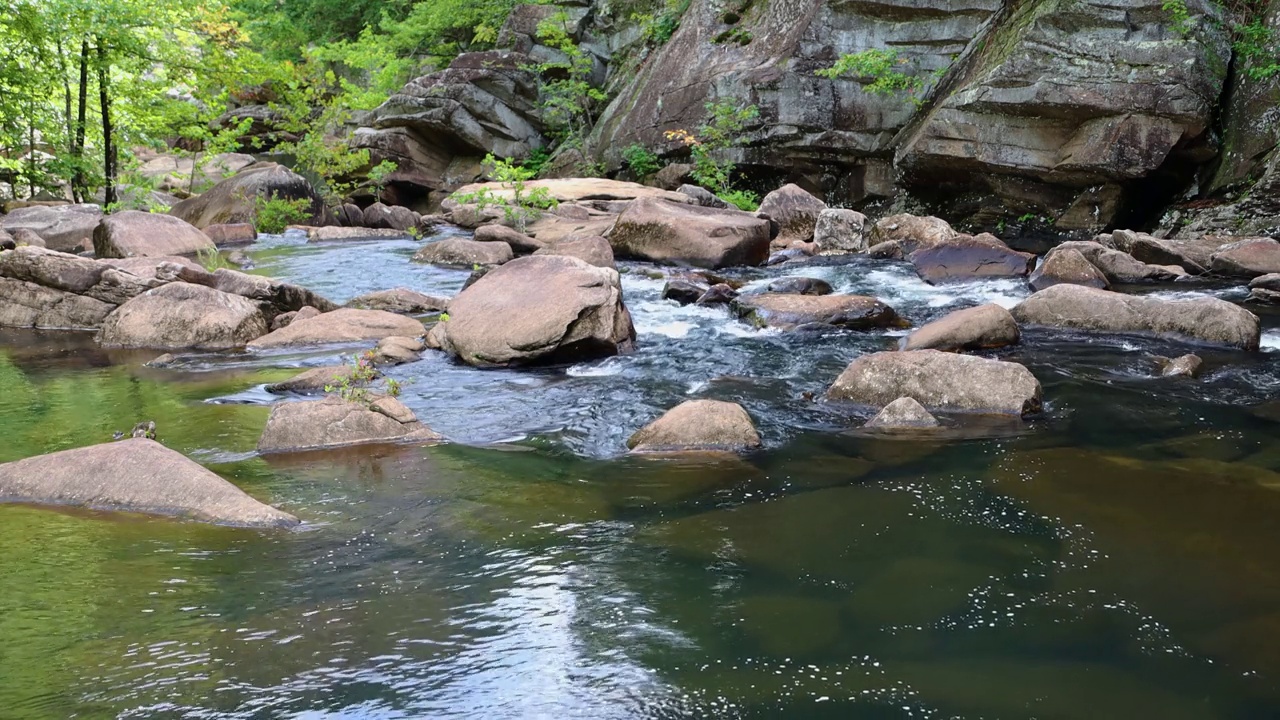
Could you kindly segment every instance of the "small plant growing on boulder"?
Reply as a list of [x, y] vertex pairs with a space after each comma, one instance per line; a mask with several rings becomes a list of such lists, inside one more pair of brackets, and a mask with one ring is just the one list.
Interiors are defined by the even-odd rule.
[[695, 181], [728, 202], [737, 205], [746, 198], [739, 193], [734, 200], [726, 196], [734, 191], [731, 179], [737, 163], [723, 157], [722, 151], [740, 142], [742, 132], [748, 123], [759, 116], [758, 108], [754, 105], [743, 106], [731, 100], [723, 99], [706, 105], [708, 120], [700, 127], [697, 135], [684, 130], [669, 131], [664, 134], [668, 140], [675, 140], [689, 147], [694, 167], [691, 174]]
[[298, 223], [310, 217], [311, 200], [307, 198], [289, 199], [275, 195], [271, 197], [258, 196], [255, 200], [255, 225], [260, 232], [271, 234], [278, 234], [283, 232], [289, 225]]
[[378, 376], [374, 362], [376, 358], [376, 352], [372, 349], [363, 353], [344, 360], [344, 365], [350, 365], [350, 370], [345, 374], [337, 378], [331, 383], [325, 385], [324, 390], [328, 393], [337, 393], [344, 401], [363, 404], [370, 402], [369, 389]]
[[759, 208], [760, 200], [758, 193], [748, 190], [738, 190], [734, 189], [720, 194], [721, 199], [744, 211], [753, 212]]
[[916, 96], [924, 87], [924, 81], [919, 77], [902, 72], [898, 68], [908, 62], [899, 58], [897, 50], [870, 49], [857, 53], [842, 55], [832, 67], [815, 71], [816, 75], [834, 80], [848, 75], [861, 83], [866, 92], [884, 95], [890, 95], [905, 90], [915, 103], [920, 101]]
[[219, 269], [233, 267], [222, 255], [216, 248], [205, 248], [197, 251], [196, 258], [197, 263], [208, 272], [212, 273]]
[[528, 188], [526, 183], [534, 178], [533, 172], [509, 159], [499, 159], [489, 153], [484, 161], [489, 179], [499, 182], [505, 190], [510, 191], [512, 197], [508, 198], [484, 188], [472, 193], [466, 193], [453, 197], [458, 203], [475, 204], [480, 211], [491, 205], [502, 208], [505, 223], [523, 233], [529, 221], [537, 219], [542, 212], [559, 204], [545, 187]]
[[658, 156], [646, 147], [638, 143], [634, 143], [622, 150], [621, 157], [636, 177], [641, 179], [654, 174], [661, 168]]

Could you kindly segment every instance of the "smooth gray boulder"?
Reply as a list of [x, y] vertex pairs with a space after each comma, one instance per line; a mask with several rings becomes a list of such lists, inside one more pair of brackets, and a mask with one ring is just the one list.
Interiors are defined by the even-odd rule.
[[241, 347], [268, 332], [268, 323], [257, 304], [245, 298], [203, 286], [181, 282], [173, 282], [148, 291], [125, 302], [103, 321], [98, 342], [107, 347], [174, 349], [223, 350]]
[[68, 505], [103, 510], [135, 512], [179, 517], [225, 525], [262, 528], [295, 526], [300, 522], [296, 517], [257, 501], [229, 482], [179, 453], [149, 439], [135, 438], [115, 442], [67, 450], [0, 465], [0, 500], [53, 505]]
[[215, 243], [203, 232], [189, 223], [173, 216], [136, 211], [123, 211], [104, 217], [94, 230], [93, 239], [95, 255], [99, 258], [117, 258], [194, 255], [201, 252], [216, 252]]
[[296, 452], [373, 443], [438, 442], [443, 438], [421, 422], [399, 401], [389, 397], [377, 398], [368, 403], [344, 401], [336, 396], [312, 401], [287, 401], [274, 404], [258, 444], [259, 453]]
[[1046, 255], [1042, 262], [1029, 277], [1029, 283], [1032, 289], [1037, 291], [1059, 284], [1074, 284], [1105, 289], [1109, 289], [1110, 285], [1105, 274], [1076, 249], [1068, 248], [1055, 248]]
[[1274, 273], [1280, 273], [1280, 243], [1270, 238], [1248, 238], [1224, 246], [1211, 256], [1210, 269], [1215, 273], [1237, 277], [1252, 278]]
[[820, 214], [827, 209], [827, 204], [794, 183], [789, 183], [767, 194], [760, 203], [758, 212], [767, 216], [778, 224], [779, 232], [773, 243], [779, 247], [786, 247], [795, 242], [808, 242], [814, 239], [816, 225]]
[[918, 401], [910, 397], [900, 397], [884, 407], [870, 420], [864, 424], [864, 428], [882, 429], [932, 428], [938, 427], [939, 423]]
[[669, 410], [656, 420], [634, 433], [626, 443], [633, 453], [706, 451], [739, 452], [760, 447], [761, 439], [748, 413], [737, 403], [703, 399], [686, 401]]
[[1034, 266], [1035, 256], [1012, 249], [993, 235], [985, 233], [977, 236], [961, 235], [925, 246], [918, 247], [907, 255], [907, 259], [914, 265], [919, 276], [931, 284], [984, 278], [1019, 277], [1028, 275]]
[[716, 209], [646, 197], [631, 202], [617, 219], [607, 236], [616, 256], [673, 265], [688, 265], [712, 269], [733, 266], [759, 266], [768, 259], [770, 243], [770, 222], [753, 214], [733, 209]]
[[513, 247], [504, 242], [493, 241], [483, 242], [456, 237], [449, 237], [424, 246], [413, 257], [414, 262], [444, 265], [467, 266], [477, 265], [488, 266], [500, 265], [514, 259]]
[[100, 206], [91, 204], [80, 205], [34, 206], [16, 209], [0, 217], [0, 227], [12, 234], [15, 230], [24, 228], [34, 231], [44, 242], [46, 247], [52, 250], [73, 253], [92, 248], [93, 233], [103, 216]]
[[900, 342], [900, 350], [914, 350], [933, 349], [947, 351], [977, 350], [996, 348], [1017, 344], [1020, 339], [1020, 329], [1009, 311], [999, 305], [989, 304], [977, 307], [958, 310], [913, 331]]
[[1261, 332], [1258, 316], [1228, 301], [1210, 297], [1187, 300], [1172, 300], [1124, 294], [1076, 285], [1057, 285], [1033, 294], [1013, 309], [1012, 315], [1020, 323], [1098, 332], [1150, 334], [1250, 350], [1258, 350]]
[[535, 251], [533, 255], [559, 255], [577, 258], [597, 267], [616, 269], [616, 265], [613, 251], [608, 241], [603, 237], [596, 234], [586, 236], [571, 236], [551, 243]]
[[916, 350], [900, 352], [882, 352], [862, 356], [854, 360], [835, 381], [826, 395], [830, 399], [882, 407], [902, 397], [911, 397], [927, 409], [948, 412], [967, 412], [989, 414], [1025, 415], [1039, 412], [1042, 404], [1041, 384], [1028, 369], [1020, 364], [933, 350]]
[[341, 308], [304, 319], [296, 318], [286, 326], [256, 339], [248, 344], [249, 349], [265, 349], [309, 345], [351, 343], [369, 340], [378, 340], [390, 336], [419, 337], [425, 332], [422, 323], [415, 319], [384, 311]]
[[489, 224], [476, 228], [473, 235], [474, 240], [478, 242], [492, 242], [507, 243], [515, 254], [530, 254], [546, 247], [546, 243], [536, 239], [507, 226], [498, 224]]
[[832, 255], [862, 252], [868, 248], [865, 230], [867, 221], [866, 216], [854, 210], [835, 208], [822, 209], [818, 215], [812, 236], [819, 255]]

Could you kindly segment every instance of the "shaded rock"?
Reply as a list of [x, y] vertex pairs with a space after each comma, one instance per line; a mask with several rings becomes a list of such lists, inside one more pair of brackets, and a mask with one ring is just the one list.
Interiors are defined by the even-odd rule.
[[679, 187], [692, 181], [693, 164], [684, 163], [671, 163], [659, 169], [653, 177], [653, 184], [662, 189], [678, 191]]
[[937, 427], [939, 423], [921, 404], [911, 397], [901, 397], [882, 408], [864, 427], [885, 429], [900, 428], [928, 428]]
[[[682, 204], [689, 204], [689, 198], [683, 194], [640, 184], [602, 178], [577, 177], [571, 178], [536, 180], [525, 183], [526, 193], [544, 188], [550, 197], [563, 204], [571, 204], [589, 201], [616, 201], [627, 202], [639, 199], [651, 200], [655, 199]], [[514, 190], [500, 182], [488, 182], [468, 185], [459, 188], [454, 196], [486, 191], [496, 197], [511, 201]]]
[[1250, 300], [1255, 302], [1268, 303], [1280, 303], [1280, 273], [1272, 273], [1254, 278], [1249, 285], [1251, 293]]
[[447, 310], [449, 299], [429, 296], [411, 289], [401, 287], [366, 294], [355, 298], [347, 303], [348, 307], [373, 310], [378, 310], [408, 315], [416, 315]]
[[101, 281], [102, 274], [109, 267], [88, 258], [43, 248], [23, 247], [0, 253], [0, 277], [31, 282], [58, 290], [79, 294], [87, 293]]
[[924, 247], [920, 247], [910, 253], [908, 258], [922, 279], [932, 284], [943, 282], [989, 277], [1012, 277], [1025, 276], [1031, 271], [1035, 261], [1034, 255], [1013, 250], [992, 235], [983, 234], [978, 236], [962, 235]]
[[16, 241], [7, 233], [0, 231], [0, 251], [16, 249], [17, 245]]
[[779, 229], [776, 239], [778, 245], [785, 247], [796, 241], [807, 242], [813, 240], [815, 233], [815, 227], [820, 213], [827, 209], [827, 204], [793, 183], [783, 186], [767, 194], [761, 202], [758, 211], [778, 223]]
[[493, 242], [506, 243], [515, 254], [530, 254], [545, 247], [545, 243], [506, 226], [497, 224], [481, 226], [474, 231], [474, 240], [478, 242]]
[[424, 246], [412, 257], [415, 262], [449, 265], [471, 266], [476, 264], [494, 266], [508, 262], [515, 256], [512, 247], [503, 242], [481, 242], [455, 237], [450, 237]]
[[211, 274], [211, 283], [201, 278], [196, 281], [213, 287], [218, 290], [258, 301], [269, 320], [279, 313], [297, 311], [310, 307], [319, 312], [328, 312], [338, 308], [336, 304], [306, 288], [259, 275], [253, 275], [221, 267]]
[[87, 258], [35, 247], [24, 246], [0, 254], [0, 326], [58, 329], [96, 329], [116, 306], [160, 284], [156, 279], [137, 276]]
[[272, 331], [278, 330], [289, 325], [296, 320], [305, 320], [322, 314], [316, 307], [306, 306], [296, 311], [290, 311], [278, 314], [270, 321], [270, 327]]
[[1156, 357], [1155, 361], [1162, 377], [1181, 376], [1193, 378], [1197, 376], [1204, 361], [1200, 357], [1194, 354], [1187, 354], [1172, 359], [1165, 357]]
[[214, 242], [203, 232], [192, 225], [176, 217], [137, 211], [121, 211], [103, 218], [93, 233], [94, 252], [98, 258], [125, 258], [132, 257], [193, 255], [199, 252], [215, 250]]
[[826, 281], [814, 278], [790, 276], [779, 278], [768, 283], [761, 291], [765, 293], [811, 295], [830, 295], [833, 291], [832, 286]]
[[11, 234], [20, 229], [28, 229], [35, 232], [49, 249], [73, 253], [92, 248], [94, 230], [104, 216], [99, 205], [81, 204], [79, 205], [33, 206], [15, 209], [0, 218], [0, 228]]
[[788, 330], [794, 330], [808, 325], [837, 327], [857, 330], [900, 326], [902, 321], [894, 310], [877, 299], [865, 296], [840, 294], [819, 296], [769, 293], [739, 296], [733, 304], [733, 309], [741, 319], [758, 327], [772, 327]]
[[1129, 284], [1156, 281], [1173, 281], [1187, 274], [1180, 268], [1151, 265], [1141, 262], [1124, 252], [1105, 247], [1097, 242], [1083, 241], [1062, 242], [1049, 254], [1071, 250], [1077, 251], [1099, 270], [1111, 284]]
[[175, 282], [148, 291], [126, 302], [108, 316], [103, 322], [99, 340], [104, 346], [140, 348], [220, 350], [239, 347], [267, 333], [268, 324], [257, 305], [245, 298], [195, 284]]
[[0, 496], [9, 501], [86, 507], [99, 510], [124, 511], [183, 517], [205, 522], [244, 527], [289, 527], [299, 524], [296, 517], [257, 501], [232, 484], [184, 456], [149, 439], [135, 438], [121, 441], [63, 451], [0, 465]]
[[397, 365], [413, 362], [420, 359], [420, 353], [425, 349], [425, 345], [420, 339], [401, 336], [390, 336], [380, 340], [374, 350], [375, 356], [373, 361], [375, 365]]
[[352, 240], [401, 238], [405, 237], [406, 233], [395, 229], [379, 229], [363, 227], [345, 227], [335, 226], [313, 227], [308, 226], [306, 232], [309, 242], [318, 242]]
[[834, 208], [826, 208], [819, 213], [814, 227], [813, 236], [819, 255], [831, 255], [864, 252], [867, 248], [867, 238], [865, 234], [866, 216], [853, 210]]
[[389, 206], [380, 202], [376, 202], [362, 211], [363, 225], [368, 228], [377, 229], [389, 229], [397, 231], [403, 234], [418, 226], [420, 215], [410, 209], [400, 206]]
[[170, 154], [160, 154], [153, 157], [141, 157], [144, 161], [136, 172], [151, 181], [150, 185], [160, 191], [178, 193], [201, 192], [205, 186], [214, 184], [257, 162], [251, 155], [236, 153], [223, 153], [201, 157], [200, 167], [195, 169], [195, 157]]
[[[1141, 262], [1156, 265], [1177, 265], [1191, 274], [1202, 274], [1208, 269], [1208, 254], [1201, 255], [1175, 241], [1160, 239], [1140, 232], [1128, 244], [1127, 252]], [[1198, 260], [1192, 255], [1199, 255]]]
[[257, 240], [257, 232], [253, 225], [248, 223], [213, 224], [204, 229], [204, 234], [212, 240], [216, 246], [220, 247], [251, 244]]
[[959, 235], [945, 220], [931, 216], [916, 216], [908, 214], [898, 214], [879, 219], [873, 226], [867, 237], [868, 249], [884, 243], [895, 242], [905, 256], [920, 247], [930, 247], [955, 238]]
[[391, 397], [376, 400], [383, 406], [377, 409], [362, 403], [347, 402], [335, 396], [320, 400], [280, 402], [274, 405], [258, 443], [258, 450], [263, 453], [292, 452], [373, 443], [436, 442], [444, 439], [418, 420], [400, 403]]
[[862, 356], [854, 360], [837, 379], [827, 393], [828, 398], [882, 407], [902, 397], [910, 397], [929, 410], [1018, 415], [1034, 413], [1041, 409], [1042, 390], [1039, 381], [1021, 364], [933, 350], [915, 350], [903, 352], [882, 352]]
[[362, 209], [357, 205], [350, 203], [344, 203], [335, 210], [335, 218], [340, 226], [352, 228], [364, 227], [365, 223]]
[[419, 321], [389, 312], [348, 308], [342, 308], [304, 319], [295, 318], [289, 325], [257, 339], [249, 344], [249, 349], [262, 349], [293, 346], [359, 342], [393, 336], [417, 337], [423, 334], [424, 328]]
[[1210, 257], [1210, 269], [1216, 273], [1233, 276], [1251, 278], [1274, 273], [1280, 273], [1280, 242], [1269, 238], [1249, 238], [1232, 243], [1221, 248]]
[[34, 230], [24, 227], [17, 227], [8, 232], [9, 236], [14, 243], [16, 247], [28, 246], [32, 247], [47, 248], [47, 244], [43, 238]]
[[302, 394], [319, 394], [325, 392], [326, 386], [337, 386], [346, 378], [350, 376], [353, 368], [347, 364], [309, 369], [287, 380], [266, 385], [264, 389], [272, 393], [281, 393], [292, 392]]
[[7, 327], [52, 329], [97, 329], [105, 318], [115, 309], [116, 305], [89, 297], [47, 287], [35, 283], [7, 278], [0, 278], [0, 326]]
[[733, 207], [727, 202], [717, 196], [709, 190], [700, 186], [688, 184], [681, 184], [676, 191], [689, 197], [692, 203], [704, 207], [722, 209], [727, 209]]
[[534, 255], [559, 255], [577, 258], [593, 266], [612, 269], [617, 269], [612, 248], [609, 243], [604, 237], [597, 235], [588, 236], [572, 236], [552, 243], [534, 252]]
[[623, 302], [619, 276], [614, 270], [592, 266], [572, 257], [535, 255], [517, 259], [492, 270], [453, 299], [449, 306], [449, 321], [438, 323], [432, 330], [430, 342], [472, 365], [491, 366], [568, 362], [612, 355], [631, 350], [635, 335], [630, 316]]
[[671, 299], [682, 305], [694, 304], [709, 289], [707, 285], [683, 278], [672, 278], [665, 283], [661, 295], [662, 299]]
[[256, 224], [256, 198], [305, 199], [309, 201], [308, 210], [310, 214], [302, 223], [308, 225], [332, 225], [332, 216], [318, 193], [305, 178], [276, 163], [262, 162], [248, 167], [216, 184], [213, 188], [199, 195], [180, 202], [171, 209], [169, 214], [182, 219], [198, 228], [202, 228], [217, 224], [240, 223]]
[[1020, 339], [1020, 330], [1012, 315], [1000, 305], [990, 304], [956, 311], [916, 329], [900, 341], [900, 349], [904, 351], [930, 349], [949, 351], [976, 350], [1002, 347], [1018, 343]]
[[171, 264], [212, 278], [212, 274], [208, 273], [200, 265], [190, 258], [178, 256], [159, 256], [155, 257], [116, 258], [99, 260], [100, 264], [116, 268], [143, 278], [173, 279], [168, 271], [162, 271], [162, 265]]
[[635, 433], [628, 439], [627, 446], [633, 452], [716, 451], [738, 452], [760, 447], [761, 440], [747, 411], [736, 403], [703, 399], [684, 402], [669, 410], [656, 420]]
[[737, 265], [761, 265], [769, 256], [769, 223], [754, 215], [736, 210], [721, 210], [648, 198], [642, 198], [631, 203], [617, 219], [607, 237], [617, 256], [670, 264], [690, 265], [712, 269]]
[[708, 288], [695, 302], [696, 305], [704, 306], [725, 304], [729, 303], [738, 297], [738, 292], [729, 285], [724, 283], [718, 283]]
[[1110, 285], [1104, 273], [1096, 267], [1076, 249], [1068, 248], [1054, 248], [1044, 259], [1028, 279], [1032, 290], [1040, 290], [1059, 284], [1073, 284], [1104, 289], [1109, 289]]
[[1037, 292], [1013, 309], [1012, 314], [1020, 323], [1100, 332], [1145, 333], [1254, 350], [1258, 349], [1260, 334], [1259, 319], [1247, 310], [1224, 300], [1208, 297], [1186, 300], [1171, 300], [1129, 295], [1076, 285], [1058, 285]]

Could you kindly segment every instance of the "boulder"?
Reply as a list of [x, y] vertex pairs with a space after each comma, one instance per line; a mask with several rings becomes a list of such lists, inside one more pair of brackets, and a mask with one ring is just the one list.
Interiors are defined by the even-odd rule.
[[361, 227], [348, 227], [332, 226], [316, 227], [308, 226], [305, 230], [309, 242], [320, 242], [354, 240], [403, 238], [406, 233], [393, 229], [380, 229]]
[[44, 248], [49, 246], [42, 237], [34, 230], [24, 227], [18, 227], [12, 229], [8, 234], [17, 247], [26, 246]]
[[919, 247], [910, 253], [908, 258], [922, 279], [932, 284], [941, 282], [969, 280], [977, 278], [1026, 276], [1033, 268], [1035, 261], [1034, 255], [1013, 250], [992, 235], [983, 234], [978, 236], [961, 235], [929, 246]]
[[690, 279], [676, 277], [670, 279], [665, 283], [660, 298], [673, 300], [682, 305], [688, 305], [694, 303], [707, 292], [709, 286]]
[[282, 402], [274, 404], [257, 447], [261, 453], [295, 452], [372, 443], [437, 442], [444, 439], [421, 422], [395, 398], [380, 398], [371, 403], [347, 402], [335, 396], [319, 400]]
[[257, 305], [248, 299], [196, 284], [173, 282], [143, 293], [126, 302], [109, 315], [103, 322], [99, 340], [103, 346], [137, 348], [219, 350], [241, 347], [268, 332], [268, 323]]
[[1155, 358], [1161, 377], [1170, 377], [1179, 376], [1193, 378], [1197, 376], [1204, 361], [1200, 357], [1194, 354], [1187, 354], [1172, 359], [1159, 356]]
[[217, 524], [246, 527], [290, 527], [300, 523], [296, 517], [255, 500], [234, 485], [177, 452], [145, 437], [67, 450], [0, 465], [0, 494], [5, 500], [38, 504], [79, 506], [99, 510], [122, 511], [181, 517]]
[[905, 351], [931, 349], [946, 351], [977, 350], [1003, 347], [1018, 343], [1020, 339], [1020, 329], [1009, 311], [999, 305], [990, 304], [956, 311], [916, 329], [900, 341], [900, 349]]
[[402, 287], [365, 294], [355, 298], [347, 303], [347, 307], [372, 310], [378, 310], [407, 315], [419, 315], [432, 312], [440, 312], [447, 309], [448, 299], [428, 295]]
[[577, 258], [593, 266], [612, 269], [616, 269], [615, 261], [612, 248], [609, 243], [604, 237], [596, 235], [572, 236], [552, 243], [535, 251], [533, 255], [559, 255]]
[[1014, 308], [1012, 314], [1019, 323], [1100, 332], [1153, 334], [1198, 342], [1256, 350], [1261, 337], [1258, 317], [1235, 304], [1216, 298], [1206, 297], [1189, 300], [1163, 300], [1158, 298], [1129, 295], [1076, 285], [1057, 285], [1037, 292]]
[[44, 241], [45, 247], [57, 251], [74, 253], [93, 248], [93, 232], [104, 216], [99, 205], [79, 204], [80, 205], [31, 206], [16, 209], [0, 217], [0, 227], [11, 234], [20, 229], [31, 229]]
[[1157, 281], [1171, 281], [1187, 275], [1181, 267], [1150, 265], [1139, 261], [1124, 252], [1109, 248], [1093, 241], [1070, 241], [1059, 244], [1050, 254], [1074, 250], [1078, 252], [1101, 272], [1110, 284], [1130, 284]]
[[969, 412], [991, 414], [1026, 415], [1041, 410], [1042, 389], [1039, 382], [1029, 370], [1020, 364], [934, 350], [915, 350], [902, 352], [882, 352], [862, 356], [853, 361], [837, 379], [827, 393], [828, 398], [881, 407], [902, 397], [911, 397], [927, 409], [948, 412]]
[[1280, 303], [1280, 273], [1272, 273], [1254, 278], [1249, 284], [1251, 301], [1265, 303]]
[[[278, 314], [311, 308], [321, 313], [338, 309], [336, 304], [306, 288], [259, 275], [253, 275], [226, 268], [219, 268], [210, 274], [209, 280], [203, 278], [188, 280], [208, 285], [220, 291], [238, 295], [258, 302], [270, 321]], [[185, 279], [195, 274], [183, 273], [180, 277]]]
[[1252, 278], [1273, 273], [1280, 273], [1280, 242], [1269, 238], [1249, 238], [1225, 245], [1210, 257], [1210, 268], [1214, 273], [1238, 277]]
[[870, 420], [863, 427], [877, 429], [932, 428], [939, 426], [937, 419], [932, 415], [917, 401], [910, 396], [898, 398], [884, 407]]
[[87, 293], [101, 282], [102, 275], [108, 266], [88, 258], [47, 249], [32, 247], [24, 247], [0, 253], [0, 277], [31, 282], [61, 291], [79, 294]]
[[98, 258], [116, 258], [195, 255], [200, 252], [211, 252], [216, 250], [214, 243], [205, 233], [181, 219], [171, 216], [130, 210], [112, 214], [103, 218], [93, 233], [94, 252]]
[[762, 293], [809, 295], [829, 295], [834, 291], [831, 285], [824, 280], [813, 278], [794, 276], [789, 276], [776, 279], [763, 286]]
[[546, 247], [545, 243], [506, 226], [498, 224], [483, 225], [474, 231], [474, 240], [478, 242], [493, 242], [506, 243], [515, 254], [529, 254]]
[[1059, 284], [1073, 284], [1104, 289], [1109, 289], [1110, 285], [1104, 273], [1096, 267], [1076, 249], [1068, 248], [1054, 248], [1044, 259], [1028, 279], [1032, 290], [1040, 290]]
[[819, 213], [814, 227], [813, 236], [818, 255], [835, 255], [862, 252], [867, 249], [867, 238], [865, 234], [866, 216], [854, 210], [835, 208], [826, 208]]
[[138, 276], [90, 259], [40, 248], [23, 246], [0, 254], [0, 326], [58, 329], [96, 329], [117, 306], [133, 297], [161, 284], [160, 280]]
[[406, 233], [412, 228], [416, 228], [420, 219], [420, 214], [401, 206], [389, 206], [380, 202], [376, 202], [362, 211], [363, 224], [366, 228], [395, 230], [402, 234]]
[[1207, 256], [1198, 261], [1192, 257], [1194, 253], [1183, 247], [1178, 242], [1154, 237], [1144, 233], [1134, 233], [1135, 237], [1129, 242], [1126, 251], [1138, 261], [1154, 265], [1177, 265], [1191, 274], [1203, 274], [1207, 269]]
[[791, 182], [767, 194], [761, 202], [758, 211], [778, 223], [779, 229], [775, 242], [779, 247], [787, 247], [794, 241], [808, 242], [814, 239], [816, 223], [821, 212], [827, 209], [827, 204]]
[[[682, 194], [636, 183], [613, 180], [605, 178], [575, 177], [569, 178], [536, 180], [525, 182], [525, 192], [529, 193], [542, 189], [551, 198], [561, 204], [575, 204], [591, 201], [595, 203], [608, 202], [628, 203], [634, 200], [663, 200], [680, 204], [689, 204], [690, 198]], [[486, 192], [497, 198], [511, 200], [515, 193], [508, 184], [497, 182], [487, 182], [463, 186], [456, 191], [453, 197], [481, 192]]]
[[668, 190], [678, 191], [680, 187], [692, 181], [693, 165], [686, 163], [671, 163], [661, 168], [654, 174], [652, 182], [654, 186]]
[[219, 247], [232, 246], [250, 244], [257, 240], [257, 232], [253, 225], [248, 223], [226, 223], [210, 225], [204, 228], [204, 233]]
[[349, 377], [352, 371], [352, 367], [348, 365], [336, 365], [309, 369], [287, 380], [266, 385], [264, 389], [268, 392], [275, 393], [285, 393], [290, 392], [302, 394], [317, 394], [324, 393], [327, 386], [338, 386], [344, 378]]
[[461, 266], [484, 265], [493, 266], [503, 264], [513, 259], [514, 253], [510, 245], [503, 242], [480, 242], [457, 237], [449, 237], [424, 246], [413, 257], [414, 262]]
[[0, 277], [0, 327], [7, 327], [74, 330], [97, 329], [116, 306], [93, 298], [55, 289], [30, 282]]
[[262, 162], [248, 167], [218, 183], [206, 192], [178, 203], [168, 213], [201, 229], [216, 224], [241, 223], [256, 224], [257, 208], [257, 198], [306, 199], [308, 216], [302, 220], [302, 225], [332, 225], [332, 216], [319, 194], [305, 178], [276, 163]]
[[733, 207], [729, 203], [717, 196], [709, 190], [700, 186], [689, 184], [681, 184], [676, 191], [689, 197], [692, 203], [704, 207], [723, 209], [727, 209]]
[[893, 309], [873, 297], [839, 294], [817, 296], [771, 293], [739, 296], [733, 304], [733, 309], [740, 318], [758, 327], [770, 327], [788, 330], [829, 327], [859, 330], [900, 326], [903, 322]]
[[636, 453], [653, 452], [707, 451], [738, 452], [761, 447], [761, 439], [750, 417], [744, 408], [736, 403], [702, 399], [686, 401], [669, 410], [659, 418], [632, 435], [627, 443], [629, 449]]
[[725, 283], [718, 283], [708, 288], [706, 292], [695, 301], [695, 304], [702, 306], [728, 304], [738, 297], [738, 292], [729, 285]]
[[434, 326], [429, 341], [433, 345], [454, 354], [469, 364], [480, 366], [502, 366], [541, 363], [573, 362], [630, 351], [636, 335], [623, 299], [619, 276], [615, 270], [596, 267], [572, 257], [536, 255], [520, 258], [492, 270], [454, 298], [449, 304], [449, 319]]
[[419, 337], [425, 332], [421, 322], [401, 315], [383, 311], [342, 308], [304, 319], [295, 318], [288, 326], [264, 335], [249, 343], [248, 347], [254, 350], [310, 345], [349, 343], [380, 339], [391, 336]]
[[606, 236], [618, 256], [661, 263], [716, 268], [740, 265], [761, 265], [768, 259], [770, 239], [769, 222], [749, 213], [736, 210], [721, 210], [649, 198], [634, 200], [622, 213]]
[[270, 320], [270, 329], [273, 331], [286, 327], [296, 320], [305, 320], [322, 314], [316, 307], [306, 306], [299, 310], [280, 313]]
[[375, 356], [372, 363], [380, 366], [405, 364], [419, 360], [421, 352], [425, 349], [425, 345], [420, 339], [401, 336], [390, 336], [380, 340], [374, 350]]
[[353, 228], [364, 227], [365, 223], [362, 209], [357, 205], [350, 203], [344, 203], [335, 210], [335, 218], [340, 226]]
[[920, 247], [930, 247], [955, 238], [959, 234], [944, 220], [931, 216], [916, 216], [908, 214], [898, 214], [879, 219], [873, 226], [867, 238], [868, 249], [884, 243], [895, 243], [904, 256]]
[[190, 258], [178, 256], [159, 256], [153, 257], [116, 258], [98, 260], [99, 264], [119, 269], [142, 278], [159, 278], [171, 281], [173, 268], [163, 268], [164, 265], [174, 265], [193, 273], [198, 273], [201, 277], [208, 276], [211, 282], [212, 275], [196, 262]]

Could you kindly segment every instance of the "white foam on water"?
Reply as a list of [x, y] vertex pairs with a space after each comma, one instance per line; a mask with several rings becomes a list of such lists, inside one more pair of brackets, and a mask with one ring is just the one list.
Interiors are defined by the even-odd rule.
[[626, 363], [625, 358], [614, 356], [603, 360], [580, 363], [568, 367], [565, 371], [566, 375], [573, 377], [606, 377], [619, 374], [623, 369]]
[[678, 339], [687, 337], [691, 331], [697, 328], [696, 324], [690, 322], [678, 320], [674, 320], [666, 323], [656, 324], [648, 324], [647, 322], [643, 328], [637, 326], [637, 334], [642, 335], [648, 334], [659, 335]]
[[1260, 344], [1260, 348], [1266, 351], [1275, 351], [1280, 350], [1280, 330], [1269, 330], [1261, 334]]

